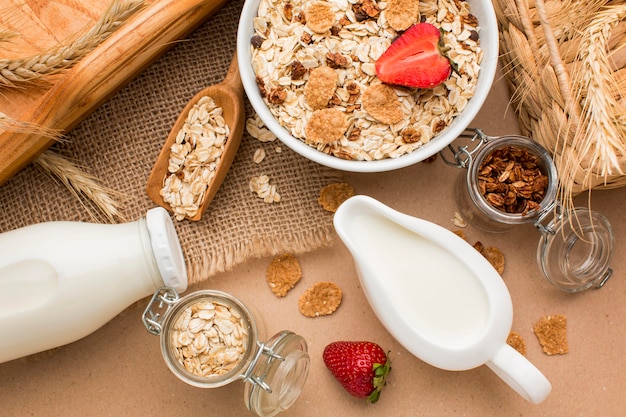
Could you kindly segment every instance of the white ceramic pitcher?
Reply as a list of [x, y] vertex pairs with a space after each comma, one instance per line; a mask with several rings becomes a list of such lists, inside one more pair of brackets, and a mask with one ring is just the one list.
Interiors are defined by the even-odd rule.
[[334, 224], [338, 234], [353, 256], [360, 281], [366, 296], [378, 318], [396, 340], [418, 358], [438, 368], [456, 371], [471, 369], [485, 364], [529, 402], [541, 403], [551, 391], [551, 384], [541, 372], [522, 355], [506, 343], [512, 324], [512, 304], [509, 292], [499, 274], [483, 256], [464, 240], [452, 232], [433, 223], [398, 212], [369, 197], [356, 195], [343, 203], [335, 213]]

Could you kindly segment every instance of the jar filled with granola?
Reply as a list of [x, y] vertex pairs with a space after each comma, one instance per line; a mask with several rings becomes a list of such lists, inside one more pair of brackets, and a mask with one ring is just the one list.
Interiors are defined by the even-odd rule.
[[465, 131], [462, 136], [469, 137], [476, 145], [470, 150], [468, 145], [455, 149], [449, 145], [455, 159], [451, 160], [442, 153], [445, 163], [468, 170], [458, 176], [455, 186], [455, 199], [462, 218], [469, 223], [482, 230], [495, 233], [508, 231], [517, 225], [532, 223], [541, 233], [537, 254], [537, 259], [542, 271], [550, 283], [567, 292], [575, 292], [604, 285], [613, 272], [609, 265], [614, 245], [614, 237], [611, 226], [605, 217], [586, 208], [577, 208], [566, 210], [557, 202], [558, 180], [557, 170], [549, 152], [539, 144], [527, 137], [512, 135], [496, 137], [486, 136], [479, 128]]
[[253, 312], [238, 299], [228, 293], [212, 290], [196, 291], [181, 298], [175, 290], [165, 287], [157, 291], [143, 314], [143, 322], [149, 332], [160, 337], [162, 355], [168, 368], [181, 380], [193, 386], [204, 388], [217, 388], [239, 380], [245, 383], [244, 399], [247, 408], [253, 413], [262, 417], [271, 417], [289, 408], [299, 396], [308, 374], [310, 362], [306, 341], [300, 336], [290, 331], [282, 331], [263, 343], [263, 327]]

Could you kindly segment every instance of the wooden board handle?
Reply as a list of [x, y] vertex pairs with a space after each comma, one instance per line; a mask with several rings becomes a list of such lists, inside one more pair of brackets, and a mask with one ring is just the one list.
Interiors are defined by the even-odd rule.
[[[227, 2], [227, 0], [155, 0], [150, 2], [99, 46], [59, 79], [54, 84], [31, 109], [24, 112], [18, 119], [45, 127], [66, 132], [74, 127], [116, 91], [137, 75], [147, 66], [173, 45], [175, 40], [184, 37]], [[38, 155], [54, 143], [53, 139], [36, 135], [31, 133], [4, 131], [0, 136], [0, 186], [4, 183]]]

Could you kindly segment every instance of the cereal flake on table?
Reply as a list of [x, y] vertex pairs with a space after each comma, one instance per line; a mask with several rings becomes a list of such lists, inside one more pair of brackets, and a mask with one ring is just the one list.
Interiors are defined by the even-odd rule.
[[504, 255], [501, 250], [493, 246], [489, 246], [484, 248], [482, 254], [492, 265], [501, 276], [504, 272], [505, 266], [505, 259]]
[[[464, 108], [475, 92], [483, 52], [480, 46], [478, 21], [470, 12], [468, 3], [451, 0], [396, 0], [376, 2], [371, 0], [327, 1], [281, 0], [260, 0], [258, 15], [253, 21], [255, 33], [251, 41], [252, 65], [261, 94], [276, 120], [295, 137], [322, 152], [350, 160], [375, 160], [398, 157], [419, 148], [445, 129]], [[367, 91], [380, 82], [376, 76], [375, 63], [401, 31], [423, 20], [442, 29], [445, 46], [450, 47], [449, 56], [459, 67], [444, 83], [431, 89], [415, 89], [393, 86], [386, 87], [396, 98], [383, 103], [397, 103], [390, 106], [382, 105], [377, 96], [367, 98], [378, 90]], [[335, 109], [342, 113], [325, 114], [332, 117], [333, 124], [327, 124], [328, 132], [320, 131], [320, 115], [315, 113], [327, 109]], [[316, 126], [307, 128], [312, 121]]]
[[277, 297], [283, 297], [298, 283], [302, 276], [302, 270], [298, 260], [293, 254], [284, 254], [275, 257], [270, 263], [266, 271], [266, 279], [271, 290]]
[[491, 246], [485, 246], [478, 240], [474, 245], [474, 247], [482, 256], [488, 260], [490, 264], [494, 267], [499, 274], [502, 275], [504, 271], [505, 265], [505, 259], [504, 255], [498, 248]]
[[339, 286], [332, 282], [327, 282], [318, 282], [308, 289], [300, 296], [298, 304], [299, 310], [304, 316], [312, 318], [334, 313], [340, 305], [342, 301], [342, 292]]
[[569, 350], [566, 329], [566, 316], [558, 314], [553, 316], [548, 315], [544, 316], [534, 325], [533, 330], [538, 340], [542, 347], [543, 351], [546, 355], [566, 354]]
[[347, 183], [332, 183], [325, 186], [320, 190], [320, 194], [318, 198], [318, 202], [323, 209], [334, 213], [343, 202], [349, 198], [355, 195], [353, 187]]
[[216, 105], [213, 99], [208, 96], [203, 96], [190, 110], [170, 149], [168, 172], [164, 180], [160, 194], [165, 203], [169, 204], [177, 220], [196, 215], [214, 176], [230, 133], [229, 128], [222, 115], [222, 108]]
[[516, 332], [512, 331], [508, 335], [506, 343], [509, 345], [519, 352], [521, 354], [525, 356], [526, 354], [526, 344], [524, 340], [520, 334]]

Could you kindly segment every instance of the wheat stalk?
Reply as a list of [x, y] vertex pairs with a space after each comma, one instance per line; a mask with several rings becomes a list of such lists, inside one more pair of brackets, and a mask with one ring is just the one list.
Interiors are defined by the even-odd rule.
[[85, 172], [71, 161], [55, 152], [48, 150], [37, 157], [34, 162], [44, 172], [62, 183], [82, 205], [93, 220], [98, 222], [103, 218], [110, 223], [114, 223], [119, 220], [126, 221], [119, 211], [120, 205], [112, 196], [121, 197], [123, 195], [100, 184], [96, 177]]
[[4, 42], [8, 41], [8, 40], [18, 36], [17, 33], [8, 30], [0, 29], [0, 42]]
[[37, 135], [60, 141], [62, 139], [62, 135], [60, 131], [42, 126], [34, 123], [21, 121], [8, 116], [5, 114], [0, 112], [0, 130], [12, 131]]
[[563, 151], [560, 159], [561, 191], [563, 201], [570, 202], [574, 193], [573, 184], [578, 184], [581, 188], [591, 190], [598, 177], [606, 185], [608, 177], [616, 174], [624, 175], [625, 168], [619, 158], [626, 158], [626, 127], [624, 123], [625, 115], [620, 103], [616, 100], [615, 96], [623, 96], [624, 91], [614, 91], [620, 85], [614, 78], [611, 62], [607, 54], [607, 43], [611, 36], [612, 29], [626, 16], [626, 5], [608, 6], [596, 15], [581, 37], [578, 58], [581, 67], [572, 76], [575, 98], [581, 105], [582, 111], [580, 122], [576, 129], [571, 149], [567, 152]]
[[0, 59], [0, 86], [15, 87], [20, 84], [38, 81], [48, 76], [62, 72], [72, 67], [83, 57], [94, 49], [112, 34], [126, 20], [143, 6], [144, 0], [117, 0], [112, 2], [106, 11], [91, 29], [68, 45], [60, 45], [42, 54], [16, 59]]

